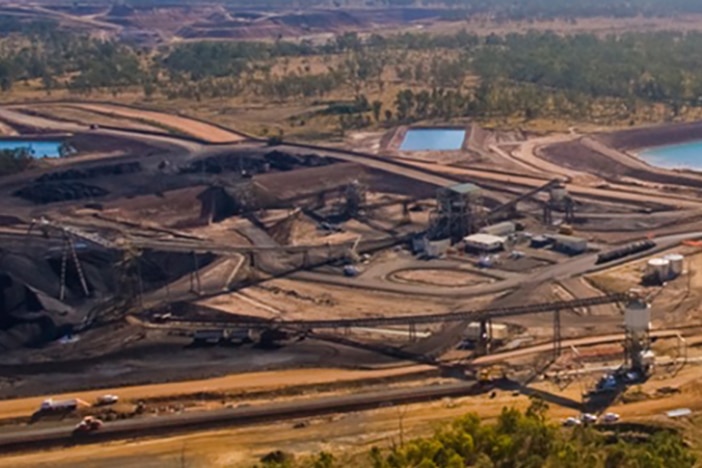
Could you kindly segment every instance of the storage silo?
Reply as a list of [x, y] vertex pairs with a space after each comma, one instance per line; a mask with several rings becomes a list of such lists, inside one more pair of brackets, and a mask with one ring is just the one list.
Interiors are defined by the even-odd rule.
[[650, 279], [655, 280], [662, 282], [667, 281], [670, 277], [670, 263], [667, 259], [661, 258], [655, 258], [648, 261], [646, 267], [645, 276]]
[[664, 259], [669, 261], [669, 272], [670, 278], [675, 278], [679, 276], [683, 273], [684, 265], [684, 256], [680, 254], [675, 253], [664, 256]]
[[627, 305], [624, 315], [624, 320], [626, 331], [629, 333], [640, 333], [647, 332], [650, 328], [651, 314], [650, 305], [642, 301], [633, 301]]

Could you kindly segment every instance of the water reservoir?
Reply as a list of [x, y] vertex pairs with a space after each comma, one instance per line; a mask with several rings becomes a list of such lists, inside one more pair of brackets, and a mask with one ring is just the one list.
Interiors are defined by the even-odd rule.
[[459, 150], [462, 148], [466, 133], [465, 129], [409, 129], [400, 147], [401, 151], [436, 151]]
[[647, 149], [639, 153], [639, 157], [644, 161], [654, 166], [673, 169], [685, 169], [702, 170], [702, 139], [685, 143], [656, 147]]
[[36, 158], [41, 158], [45, 157], [54, 158], [61, 156], [60, 152], [61, 142], [57, 141], [36, 141], [14, 140], [0, 140], [0, 150], [14, 150], [22, 148], [28, 149], [31, 155]]

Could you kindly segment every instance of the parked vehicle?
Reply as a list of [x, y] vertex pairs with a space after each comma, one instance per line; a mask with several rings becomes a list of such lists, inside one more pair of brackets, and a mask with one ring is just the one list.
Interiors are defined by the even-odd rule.
[[86, 416], [82, 421], [75, 426], [74, 430], [74, 434], [83, 434], [98, 431], [103, 425], [103, 421], [92, 416]]
[[68, 412], [73, 411], [81, 407], [89, 407], [90, 404], [80, 399], [75, 398], [71, 399], [61, 400], [57, 400], [52, 398], [48, 398], [42, 402], [40, 406], [39, 411], [44, 412]]
[[563, 426], [568, 427], [578, 426], [582, 424], [582, 422], [579, 418], [573, 417], [567, 417], [563, 422]]
[[581, 417], [581, 421], [584, 423], [589, 424], [597, 422], [598, 419], [596, 415], [589, 413], [583, 413]]
[[602, 421], [605, 423], [613, 423], [619, 421], [620, 417], [618, 413], [607, 413], [602, 416]]
[[115, 395], [109, 394], [108, 394], [100, 396], [97, 400], [97, 404], [102, 406], [107, 405], [115, 404], [119, 401], [119, 397]]

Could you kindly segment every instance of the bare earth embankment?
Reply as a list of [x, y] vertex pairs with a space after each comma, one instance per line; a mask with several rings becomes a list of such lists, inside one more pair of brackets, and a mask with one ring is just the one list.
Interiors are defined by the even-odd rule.
[[225, 143], [238, 142], [245, 139], [242, 135], [224, 129], [214, 125], [181, 116], [146, 110], [142, 110], [114, 105], [100, 104], [76, 104], [72, 106], [79, 108], [98, 113], [109, 114], [155, 123], [182, 133], [213, 143]]

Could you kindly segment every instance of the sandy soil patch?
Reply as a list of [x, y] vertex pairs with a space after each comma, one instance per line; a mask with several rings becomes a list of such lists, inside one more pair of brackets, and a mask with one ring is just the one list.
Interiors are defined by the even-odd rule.
[[104, 216], [109, 218], [120, 219], [143, 224], [164, 227], [171, 227], [189, 222], [194, 223], [200, 216], [200, 203], [197, 196], [207, 188], [203, 186], [195, 186], [166, 192], [160, 195], [146, 195], [134, 197], [130, 199], [111, 202], [104, 204]]
[[99, 104], [77, 104], [73, 106], [95, 112], [110, 114], [136, 119], [140, 119], [153, 122], [213, 143], [236, 142], [245, 139], [240, 135], [223, 129], [214, 125], [184, 117], [160, 112], [144, 110], [137, 110], [129, 108], [111, 105]]
[[5, 136], [13, 136], [18, 134], [13, 128], [6, 124], [2, 122], [0, 122], [0, 135]]
[[[301, 319], [322, 319], [338, 317], [353, 318], [415, 314], [441, 313], [449, 311], [454, 303], [450, 300], [442, 300], [434, 298], [425, 299], [414, 297], [408, 298], [398, 294], [380, 293], [366, 290], [361, 293], [358, 289], [327, 285], [284, 279], [275, 279], [247, 288], [240, 293], [250, 300], [243, 299], [237, 294], [222, 296], [204, 301], [203, 304], [226, 312], [241, 314], [243, 310], [248, 315], [258, 315], [268, 318], [282, 316], [288, 320]], [[491, 302], [492, 296], [486, 296], [470, 300], [478, 307], [484, 306]]]
[[421, 269], [417, 270], [406, 270], [398, 272], [392, 275], [392, 279], [398, 281], [412, 283], [418, 283], [442, 286], [454, 287], [466, 286], [484, 283], [490, 280], [485, 277], [471, 272], [443, 269]]
[[141, 123], [128, 118], [124, 118], [114, 117], [85, 110], [68, 105], [60, 105], [43, 105], [31, 106], [31, 109], [38, 111], [45, 115], [59, 119], [64, 119], [69, 120], [87, 125], [94, 124], [105, 126], [109, 126], [122, 127], [132, 129], [159, 132], [163, 132], [162, 128]]

